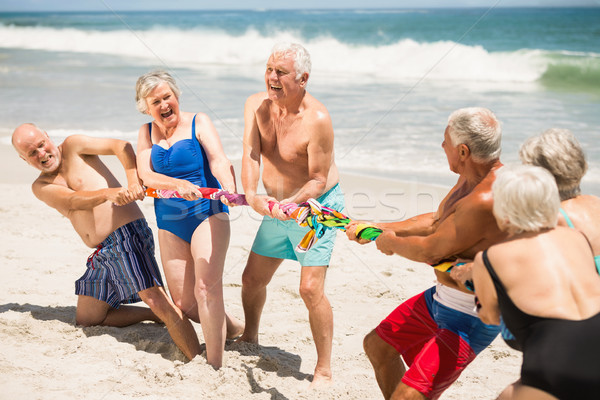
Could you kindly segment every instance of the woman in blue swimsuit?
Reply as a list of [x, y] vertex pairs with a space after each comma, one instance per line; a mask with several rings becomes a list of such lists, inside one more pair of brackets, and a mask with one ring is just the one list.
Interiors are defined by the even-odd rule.
[[155, 199], [154, 203], [162, 264], [170, 293], [176, 305], [191, 319], [201, 324], [206, 343], [208, 363], [217, 368], [221, 368], [226, 337], [238, 335], [244, 329], [240, 322], [226, 315], [223, 300], [222, 277], [226, 253], [229, 244], [230, 230], [227, 206], [217, 200], [202, 199], [198, 187], [222, 188], [232, 193], [236, 192], [234, 170], [223, 149], [217, 132], [208, 116], [202, 113], [195, 114], [179, 110], [179, 90], [173, 78], [165, 71], [154, 71], [139, 77], [136, 86], [136, 98], [138, 110], [155, 118], [152, 122], [144, 125], [139, 129], [137, 152], [138, 173], [145, 186], [157, 189], [176, 190], [183, 199]]
[[600, 342], [597, 337], [600, 330], [600, 276], [597, 274], [590, 245], [583, 235], [577, 230], [557, 225], [560, 201], [554, 177], [545, 169], [536, 166], [523, 165], [501, 168], [492, 189], [494, 201], [493, 211], [500, 228], [510, 234], [508, 239], [477, 255], [474, 262], [473, 275], [476, 296], [479, 300], [479, 315], [484, 323], [499, 324], [500, 314], [523, 352], [521, 379], [503, 391], [499, 399], [559, 399], [564, 400], [594, 398], [600, 393], [600, 372], [597, 365], [600, 355]]

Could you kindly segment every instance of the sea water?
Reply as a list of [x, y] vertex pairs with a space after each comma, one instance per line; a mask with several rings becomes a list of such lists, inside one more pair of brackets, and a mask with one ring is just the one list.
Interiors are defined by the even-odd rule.
[[0, 13], [0, 145], [9, 146], [11, 131], [22, 122], [36, 122], [58, 141], [73, 133], [120, 138], [135, 142], [140, 125], [150, 120], [135, 109], [135, 82], [140, 75], [158, 67], [172, 72], [182, 90], [181, 110], [208, 113], [217, 128], [228, 157], [238, 160], [242, 155], [243, 108], [246, 97], [265, 88], [264, 67], [273, 44], [284, 40], [302, 43], [311, 54], [313, 66], [307, 89], [329, 109], [334, 125], [336, 162], [344, 171], [443, 185], [453, 185], [457, 176], [450, 172], [441, 145], [449, 113], [461, 107], [480, 106], [491, 108], [503, 123], [503, 162], [518, 163], [518, 147], [528, 137], [552, 127], [569, 128], [581, 142], [588, 156], [589, 170], [583, 182], [583, 191], [600, 196], [600, 8], [492, 8], [488, 9], [368, 10], [259, 10], [219, 11]]

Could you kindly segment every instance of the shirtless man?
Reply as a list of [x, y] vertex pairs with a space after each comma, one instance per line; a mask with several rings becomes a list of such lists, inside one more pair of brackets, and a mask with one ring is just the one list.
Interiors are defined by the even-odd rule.
[[[328, 110], [305, 90], [310, 71], [310, 58], [306, 50], [298, 44], [281, 44], [275, 46], [268, 60], [265, 75], [266, 91], [248, 97], [245, 108], [244, 150], [242, 168], [242, 182], [247, 200], [254, 210], [265, 216], [257, 234], [242, 277], [242, 299], [245, 316], [245, 331], [239, 340], [257, 344], [260, 318], [266, 299], [266, 287], [284, 259], [298, 260], [301, 265], [300, 294], [308, 310], [310, 325], [318, 356], [311, 387], [331, 382], [331, 360], [333, 329], [333, 316], [331, 306], [324, 292], [324, 281], [335, 239], [335, 230], [330, 230], [306, 253], [295, 253], [295, 248], [308, 229], [289, 219], [276, 204], [270, 211], [268, 201], [301, 203], [313, 197], [322, 204], [340, 210], [345, 204], [338, 184], [339, 176], [333, 154], [334, 133]], [[262, 181], [268, 195], [257, 195], [261, 161], [263, 165]]]
[[[88, 258], [87, 271], [75, 284], [78, 301], [76, 311], [76, 324], [84, 326], [102, 325], [123, 327], [147, 320], [164, 322], [174, 342], [190, 361], [200, 352], [200, 345], [194, 329], [189, 321], [171, 301], [163, 288], [160, 272], [154, 257], [154, 245], [152, 233], [135, 201], [143, 198], [144, 194], [137, 175], [135, 154], [131, 145], [122, 140], [74, 135], [67, 137], [63, 143], [56, 146], [46, 133], [33, 124], [22, 124], [13, 132], [12, 142], [20, 157], [42, 172], [32, 185], [32, 191], [38, 198], [67, 217], [86, 245], [97, 250]], [[121, 187], [118, 181], [100, 159], [98, 155], [116, 155], [126, 171], [128, 188]], [[126, 305], [141, 300], [148, 304], [149, 308]]]
[[[474, 309], [474, 296], [461, 281], [454, 281], [447, 272], [434, 270], [438, 284], [403, 303], [366, 336], [364, 342], [365, 351], [373, 366], [378, 383], [385, 399], [435, 399], [457, 379], [462, 371], [498, 335], [499, 327], [481, 323]], [[501, 126], [492, 112], [483, 108], [459, 109], [450, 115], [442, 144], [451, 170], [459, 175], [458, 181], [442, 201], [437, 212], [419, 215], [404, 221], [376, 224], [385, 231], [376, 239], [377, 248], [385, 254], [397, 254], [412, 260], [432, 264], [447, 260], [472, 260], [477, 252], [503, 240], [506, 236], [499, 229], [493, 216], [491, 186], [495, 178], [495, 171], [502, 166], [499, 160], [501, 148]], [[347, 226], [347, 236], [354, 241], [355, 222]], [[402, 363], [401, 355], [408, 368]]]

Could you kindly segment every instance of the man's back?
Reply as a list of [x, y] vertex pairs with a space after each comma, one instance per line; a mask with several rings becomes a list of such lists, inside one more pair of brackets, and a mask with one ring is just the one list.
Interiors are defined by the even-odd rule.
[[[487, 175], [473, 188], [466, 187], [466, 183], [460, 180], [441, 203], [438, 212], [440, 218], [435, 225], [438, 226], [447, 219], [454, 227], [456, 231], [452, 233], [465, 245], [452, 256], [461, 259], [471, 260], [480, 251], [487, 249], [491, 245], [506, 239], [506, 234], [499, 229], [493, 214], [493, 201], [491, 188], [495, 178], [495, 170], [502, 164], [499, 164], [490, 169]], [[439, 282], [451, 287], [459, 289], [461, 288], [453, 278], [447, 273], [435, 270], [436, 276]]]

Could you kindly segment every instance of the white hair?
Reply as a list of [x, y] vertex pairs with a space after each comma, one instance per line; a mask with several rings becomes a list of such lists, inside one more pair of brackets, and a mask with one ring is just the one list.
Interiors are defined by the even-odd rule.
[[539, 135], [527, 139], [520, 148], [519, 155], [523, 163], [539, 166], [545, 168], [555, 177], [561, 200], [565, 200], [581, 195], [580, 182], [587, 170], [587, 164], [584, 152], [576, 138], [569, 130], [565, 129], [552, 128], [545, 131]]
[[506, 226], [510, 233], [537, 231], [541, 229], [555, 227], [557, 223], [560, 201], [556, 183], [550, 172], [543, 168], [530, 165], [514, 165], [501, 167], [498, 171], [496, 178], [492, 186], [493, 198], [493, 212], [500, 227]]
[[294, 60], [294, 67], [296, 74], [296, 80], [300, 79], [304, 73], [310, 75], [312, 65], [310, 56], [307, 50], [301, 44], [286, 42], [282, 42], [274, 45], [271, 52], [271, 55], [283, 55], [284, 57], [293, 56]]
[[156, 87], [165, 82], [167, 83], [177, 99], [179, 99], [181, 92], [172, 76], [167, 72], [163, 70], [154, 70], [139, 77], [136, 83], [136, 106], [139, 112], [146, 114], [148, 108], [146, 102], [146, 98]]
[[483, 162], [489, 162], [494, 161], [500, 158], [501, 150], [501, 125], [492, 111], [488, 109], [479, 107], [471, 107], [469, 108], [463, 108], [455, 111], [448, 117], [448, 132], [453, 145], [464, 144], [468, 146], [472, 156], [475, 160]]

